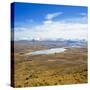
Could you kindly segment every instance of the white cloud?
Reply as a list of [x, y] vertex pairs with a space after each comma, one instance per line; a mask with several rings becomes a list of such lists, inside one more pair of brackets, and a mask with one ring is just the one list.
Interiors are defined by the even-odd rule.
[[45, 23], [41, 25], [34, 27], [32, 29], [28, 28], [24, 29], [26, 30], [18, 31], [16, 30], [15, 34], [15, 38], [22, 39], [24, 38], [27, 39], [25, 38], [30, 39], [37, 39], [38, 38], [42, 40], [49, 39], [53, 39], [54, 40], [59, 38], [68, 39], [86, 39], [87, 41], [87, 32], [88, 34], [87, 29], [87, 24], [83, 23], [76, 23], [72, 22], [74, 23], [70, 22], [72, 23], [68, 22], [70, 23], [64, 22], [53, 22], [49, 24], [47, 23]]
[[81, 16], [87, 16], [87, 13], [80, 13]]
[[17, 27], [13, 29], [16, 31], [21, 31], [28, 30], [24, 27]]
[[45, 18], [48, 20], [50, 20], [64, 13], [60, 12], [55, 12], [57, 13], [53, 13], [47, 14]]
[[15, 28], [15, 40], [19, 40], [26, 39], [30, 40], [33, 39], [43, 40], [50, 39], [54, 40], [59, 38], [68, 39], [86, 39], [87, 41], [88, 30], [87, 19], [86, 15], [85, 17], [78, 18], [74, 18], [70, 19], [70, 18], [60, 21], [53, 21], [52, 19], [56, 17], [61, 14], [63, 13], [59, 12], [57, 13], [47, 14], [45, 18], [47, 19], [44, 21], [43, 20], [43, 24], [36, 26], [35, 26], [31, 28], [27, 27], [23, 27]]
[[52, 22], [52, 20], [47, 20], [42, 23], [46, 24], [51, 24]]

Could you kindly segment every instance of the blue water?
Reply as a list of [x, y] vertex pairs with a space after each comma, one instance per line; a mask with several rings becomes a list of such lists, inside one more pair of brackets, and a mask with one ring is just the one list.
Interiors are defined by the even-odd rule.
[[36, 55], [49, 54], [60, 53], [65, 51], [67, 49], [63, 48], [50, 48], [52, 49], [42, 50], [34, 51], [24, 54], [27, 55]]

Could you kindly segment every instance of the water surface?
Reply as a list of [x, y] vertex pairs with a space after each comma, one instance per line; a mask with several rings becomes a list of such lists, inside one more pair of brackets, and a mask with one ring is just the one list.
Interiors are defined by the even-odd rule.
[[49, 54], [60, 53], [65, 51], [67, 49], [63, 48], [50, 48], [52, 49], [42, 50], [34, 51], [24, 54], [27, 55], [36, 55]]

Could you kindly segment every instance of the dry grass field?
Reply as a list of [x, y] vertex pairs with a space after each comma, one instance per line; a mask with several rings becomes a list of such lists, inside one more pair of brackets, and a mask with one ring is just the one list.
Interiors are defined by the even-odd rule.
[[49, 48], [47, 46], [37, 45], [38, 46], [30, 45], [15, 45], [14, 60], [14, 69], [15, 67], [14, 73], [15, 83], [15, 87], [20, 87], [37, 86], [60, 85], [71, 84], [75, 84], [86, 83], [88, 82], [87, 75], [87, 48], [77, 48], [73, 47], [71, 48], [67, 48], [67, 50], [61, 53], [50, 54], [46, 55], [30, 55], [26, 56], [25, 53], [27, 53], [33, 50], [40, 50]]

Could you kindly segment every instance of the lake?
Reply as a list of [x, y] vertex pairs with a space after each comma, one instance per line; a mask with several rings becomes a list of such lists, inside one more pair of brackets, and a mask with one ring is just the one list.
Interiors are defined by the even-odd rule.
[[49, 54], [60, 53], [65, 51], [67, 49], [63, 48], [50, 48], [52, 49], [40, 50], [34, 51], [24, 54], [27, 55], [36, 55]]

